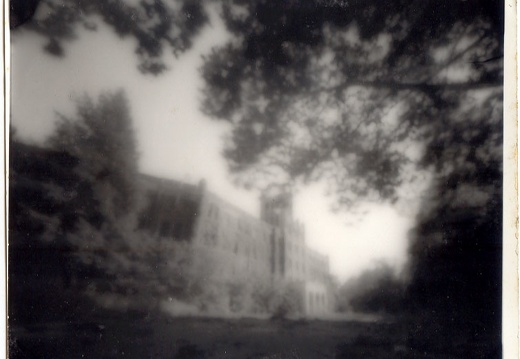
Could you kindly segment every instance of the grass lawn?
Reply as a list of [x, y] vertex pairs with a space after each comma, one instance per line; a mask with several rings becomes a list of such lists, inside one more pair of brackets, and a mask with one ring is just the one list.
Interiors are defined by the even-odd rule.
[[396, 323], [381, 323], [353, 321], [284, 321], [249, 319], [172, 318], [156, 314], [136, 314], [128, 313], [119, 317], [113, 315], [90, 322], [75, 323], [71, 322], [51, 323], [10, 329], [10, 358], [140, 358], [176, 358], [180, 359], [197, 358], [344, 358], [488, 358], [489, 348], [473, 348], [475, 353], [463, 352], [449, 354], [440, 352], [433, 345], [428, 351], [409, 348], [405, 327]]

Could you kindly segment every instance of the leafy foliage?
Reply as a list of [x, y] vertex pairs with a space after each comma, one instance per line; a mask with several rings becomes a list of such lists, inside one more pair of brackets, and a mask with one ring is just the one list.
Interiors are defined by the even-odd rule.
[[73, 249], [73, 256], [79, 267], [86, 271], [84, 275], [90, 279], [87, 291], [95, 297], [110, 295], [130, 296], [142, 305], [153, 305], [158, 297], [166, 295], [183, 277], [179, 268], [185, 261], [189, 261], [189, 256], [185, 249], [169, 246], [167, 242], [140, 232], [136, 231], [138, 214], [144, 207], [142, 196], [137, 184], [138, 176], [137, 144], [134, 135], [128, 104], [124, 92], [120, 91], [112, 94], [108, 93], [100, 96], [96, 104], [88, 96], [78, 103], [76, 118], [61, 116], [55, 132], [48, 142], [52, 148], [67, 153], [79, 161], [73, 170], [76, 176], [91, 189], [91, 200], [94, 205], [86, 206], [82, 198], [74, 198], [79, 216], [75, 228], [64, 233], [67, 241]]
[[[213, 117], [231, 122], [233, 129], [224, 153], [239, 183], [248, 186], [265, 186], [273, 182], [327, 180], [339, 206], [350, 208], [361, 199], [396, 200], [399, 187], [412, 179], [411, 166], [422, 154], [409, 154], [437, 138], [435, 123], [441, 119], [449, 129], [466, 98], [483, 89], [491, 89], [494, 94], [501, 93], [502, 76], [503, 2], [475, 0], [470, 7], [465, 1], [430, 1], [400, 0], [385, 4], [362, 1], [263, 1], [236, 0], [220, 3], [220, 13], [233, 37], [226, 45], [215, 49], [206, 59], [202, 74], [206, 83], [203, 109]], [[60, 3], [54, 0], [43, 0], [26, 3], [12, 2], [12, 14], [29, 17], [32, 7], [38, 11], [27, 27], [49, 38], [48, 51], [59, 55], [63, 51], [61, 42], [75, 38], [80, 25], [94, 30], [95, 17], [99, 17], [121, 37], [130, 36], [137, 40], [137, 52], [143, 72], [160, 73], [164, 70], [163, 49], [170, 46], [176, 54], [189, 49], [193, 38], [208, 21], [206, 3], [182, 0], [169, 4], [161, 0], [131, 4], [120, 1], [75, 1]]]
[[403, 312], [406, 287], [406, 283], [390, 265], [384, 262], [379, 262], [376, 266], [363, 272], [358, 276], [349, 280], [339, 288], [337, 305], [339, 311], [374, 312], [380, 312], [393, 314]]
[[61, 233], [73, 229], [78, 219], [73, 203], [70, 199], [74, 193], [82, 193], [86, 188], [69, 169], [77, 164], [77, 160], [63, 153], [52, 151], [46, 151], [22, 144], [15, 138], [11, 137], [9, 167], [9, 226], [8, 231], [9, 303], [10, 324], [50, 320], [54, 319], [58, 313], [68, 315], [72, 307], [78, 304], [73, 296], [60, 296], [56, 288], [70, 288], [73, 283], [70, 255], [72, 248]]
[[410, 156], [410, 148], [419, 147], [417, 143], [427, 144], [437, 138], [435, 122], [442, 121], [449, 129], [467, 96], [480, 89], [492, 89], [494, 94], [501, 93], [502, 78], [501, 53], [502, 40], [501, 9], [497, 2], [475, 1], [470, 8], [464, 2], [442, 1], [398, 1], [383, 5], [365, 1], [325, 2], [235, 1], [224, 5], [223, 15], [228, 28], [235, 36], [228, 44], [214, 50], [206, 60], [203, 73], [206, 83], [204, 109], [209, 115], [232, 123], [232, 133], [228, 140], [225, 155], [232, 170], [243, 184], [257, 184], [263, 180], [290, 183], [297, 180], [309, 181], [327, 179], [341, 207], [352, 207], [359, 198], [396, 199], [399, 185], [410, 180], [410, 163], [415, 163], [418, 155]]
[[208, 19], [201, 2], [190, 0], [177, 1], [173, 6], [162, 0], [143, 1], [133, 4], [120, 0], [71, 1], [49, 0], [19, 0], [10, 2], [11, 28], [16, 28], [27, 22], [24, 28], [31, 30], [48, 38], [48, 42], [45, 47], [46, 52], [55, 56], [64, 56], [65, 52], [63, 42], [75, 39], [78, 35], [78, 28], [83, 28], [90, 31], [96, 31], [99, 18], [115, 32], [120, 38], [131, 37], [137, 40], [136, 53], [139, 59], [139, 68], [142, 73], [158, 75], [166, 69], [163, 59], [164, 47], [169, 47], [176, 56], [190, 48], [192, 44], [192, 39]]
[[500, 96], [496, 95], [477, 105], [468, 100], [467, 111], [461, 111], [457, 123], [450, 129], [439, 129], [440, 137], [427, 148], [428, 156], [435, 165], [439, 174], [421, 208], [416, 227], [410, 236], [410, 272], [414, 274], [408, 290], [408, 301], [411, 307], [422, 308], [423, 315], [427, 313], [445, 328], [465, 333], [472, 338], [491, 338], [499, 342], [501, 317], [502, 249], [502, 135], [501, 129], [502, 107]]
[[[26, 296], [43, 281], [54, 284], [57, 297], [67, 304], [68, 288], [76, 288], [75, 296], [84, 290], [92, 294], [120, 293], [131, 294], [149, 302], [158, 293], [145, 286], [156, 276], [149, 264], [158, 257], [152, 251], [159, 246], [134, 231], [136, 214], [139, 209], [139, 194], [136, 187], [137, 173], [137, 152], [128, 105], [123, 92], [101, 95], [98, 104], [86, 97], [79, 104], [76, 118], [61, 116], [55, 132], [48, 142], [50, 148], [39, 148], [18, 143], [12, 145], [10, 193], [10, 242], [12, 246], [9, 260], [14, 261], [10, 272], [11, 278], [21, 276], [29, 288], [24, 287], [20, 294]], [[40, 317], [48, 310], [44, 302], [36, 315]], [[25, 265], [32, 267], [35, 273], [28, 273]]]
[[[77, 114], [76, 118], [69, 118], [61, 115], [55, 132], [48, 141], [50, 147], [62, 151], [79, 160], [75, 171], [80, 178], [90, 184], [93, 192], [93, 198], [99, 206], [99, 215], [109, 223], [114, 223], [136, 210], [137, 195], [135, 182], [137, 178], [137, 146], [133, 130], [127, 101], [124, 92], [120, 91], [114, 94], [107, 94], [100, 96], [99, 103], [95, 104], [90, 98], [86, 97], [78, 103]], [[88, 213], [87, 218], [92, 218]]]
[[302, 288], [295, 283], [289, 282], [270, 281], [266, 278], [255, 278], [253, 279], [235, 280], [229, 284], [229, 308], [231, 312], [253, 313], [260, 314], [269, 314], [275, 319], [284, 319], [288, 317], [301, 314], [303, 310], [302, 295]]

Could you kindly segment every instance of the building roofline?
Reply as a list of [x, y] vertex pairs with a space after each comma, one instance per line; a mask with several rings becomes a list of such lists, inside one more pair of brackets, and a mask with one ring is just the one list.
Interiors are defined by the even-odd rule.
[[[170, 178], [158, 177], [150, 174], [140, 173], [141, 178], [157, 182], [163, 185], [172, 185], [176, 187], [186, 187], [191, 189], [200, 191], [203, 196], [206, 195], [224, 205], [232, 210], [237, 212], [242, 215], [247, 216], [249, 220], [259, 222], [259, 224], [266, 224], [273, 228], [279, 228], [263, 220], [258, 216], [256, 216], [237, 206], [213, 192], [208, 190], [206, 186], [197, 185], [184, 182]], [[319, 257], [325, 260], [329, 261], [329, 256], [320, 252], [315, 249], [310, 247], [308, 243], [304, 239], [306, 250]], [[304, 227], [304, 224], [295, 219], [291, 221], [293, 225], [296, 224]]]

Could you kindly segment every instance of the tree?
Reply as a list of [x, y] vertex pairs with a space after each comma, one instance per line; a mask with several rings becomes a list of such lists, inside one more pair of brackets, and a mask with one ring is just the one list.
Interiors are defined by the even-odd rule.
[[364, 271], [358, 276], [348, 280], [338, 289], [338, 309], [341, 311], [347, 311], [351, 310], [363, 312], [389, 313], [393, 314], [398, 313], [402, 314], [403, 310], [405, 287], [405, 282], [403, 278], [400, 278], [395, 269], [386, 262], [378, 262], [375, 266]]
[[[55, 133], [48, 140], [49, 146], [54, 150], [76, 159], [77, 164], [71, 169], [77, 182], [89, 191], [77, 192], [70, 202], [74, 204], [72, 211], [77, 217], [73, 227], [63, 231], [62, 235], [71, 249], [76, 269], [82, 281], [88, 283], [86, 292], [102, 305], [114, 306], [120, 309], [130, 306], [139, 309], [152, 308], [157, 306], [168, 297], [200, 299], [205, 293], [204, 282], [211, 274], [211, 260], [205, 260], [203, 268], [194, 266], [194, 254], [188, 243], [172, 241], [170, 237], [152, 234], [139, 227], [139, 219], [147, 205], [144, 190], [139, 184], [137, 144], [134, 134], [128, 101], [123, 91], [105, 93], [95, 102], [86, 96], [78, 102], [76, 116], [70, 118], [60, 114]], [[61, 186], [65, 187], [69, 184], [62, 181]]]
[[63, 294], [71, 287], [73, 277], [70, 263], [72, 247], [61, 233], [73, 230], [78, 220], [75, 203], [70, 194], [76, 193], [82, 187], [78, 177], [71, 169], [77, 165], [77, 159], [65, 153], [23, 144], [16, 137], [11, 137], [9, 165], [9, 219], [8, 236], [9, 244], [8, 253], [9, 275], [9, 312], [11, 324], [51, 320], [69, 315], [78, 304], [78, 297]]
[[[48, 142], [51, 148], [65, 152], [79, 159], [79, 164], [74, 171], [84, 180], [88, 182], [93, 192], [92, 199], [100, 205], [95, 209], [98, 213], [97, 217], [101, 222], [104, 218], [107, 223], [113, 223], [135, 212], [137, 199], [136, 184], [136, 176], [138, 172], [138, 164], [137, 145], [132, 125], [127, 99], [123, 91], [112, 94], [105, 94], [100, 96], [98, 105], [94, 103], [90, 98], [85, 96], [78, 104], [76, 118], [71, 118], [61, 115], [58, 122], [55, 133], [49, 138]], [[102, 223], [93, 223], [95, 213], [85, 213], [85, 218], [90, 222], [97, 225]]]
[[[15, 302], [24, 303], [12, 308], [18, 318], [33, 320], [46, 320], [47, 316], [56, 317], [80, 315], [74, 307], [84, 300], [83, 292], [91, 294], [94, 299], [103, 299], [105, 295], [133, 294], [132, 299], [141, 301], [141, 305], [153, 303], [154, 296], [162, 289], [151, 286], [158, 276], [152, 266], [154, 260], [162, 263], [172, 250], [135, 231], [137, 213], [140, 208], [140, 198], [137, 186], [137, 151], [128, 104], [124, 92], [102, 94], [97, 103], [86, 96], [78, 104], [76, 116], [70, 118], [60, 114], [55, 133], [49, 139], [46, 147], [37, 147], [13, 141], [11, 145], [10, 174], [10, 274], [11, 278], [21, 278], [25, 285], [10, 289]], [[44, 298], [27, 294], [41, 291], [46, 285], [49, 290], [49, 295]], [[31, 297], [42, 298], [35, 305]]]
[[416, 228], [410, 234], [410, 271], [412, 278], [407, 291], [407, 303], [421, 313], [424, 321], [436, 323], [446, 330], [445, 343], [451, 343], [464, 335], [474, 341], [491, 340], [496, 343], [500, 343], [502, 276], [502, 137], [501, 125], [502, 113], [501, 98], [498, 94], [489, 97], [480, 104], [470, 104], [465, 111], [460, 111], [458, 119], [452, 126], [438, 129], [438, 137], [427, 146], [426, 157], [434, 164], [439, 178], [433, 185], [425, 199], [418, 216]]
[[464, 2], [442, 1], [397, 1], [382, 5], [363, 1], [256, 2], [236, 1], [224, 5], [223, 15], [228, 28], [235, 36], [229, 43], [213, 51], [202, 70], [206, 85], [203, 109], [213, 117], [232, 123], [232, 131], [225, 152], [231, 171], [238, 175], [240, 181], [247, 184], [268, 176], [270, 181], [292, 182], [297, 180], [310, 181], [326, 178], [331, 182], [340, 205], [351, 206], [360, 198], [396, 199], [396, 189], [407, 177], [411, 159], [409, 148], [413, 143], [427, 143], [435, 139], [437, 122], [442, 121], [449, 127], [457, 112], [471, 97], [480, 96], [485, 91], [494, 95], [501, 93], [502, 79], [501, 53], [502, 39], [501, 4], [484, 1], [473, 2], [470, 10]]
[[[102, 94], [96, 104], [87, 96], [78, 102], [76, 116], [71, 118], [60, 115], [54, 134], [48, 140], [48, 146], [54, 150], [65, 153], [77, 160], [77, 165], [68, 170], [75, 174], [77, 187], [68, 200], [73, 206], [72, 212], [76, 214], [75, 222], [72, 228], [61, 228], [56, 236], [62, 236], [71, 248], [79, 276], [87, 277], [102, 292], [129, 292], [136, 291], [145, 276], [143, 269], [150, 264], [143, 261], [143, 253], [149, 253], [144, 249], [143, 240], [136, 232], [137, 215], [141, 206], [140, 195], [137, 187], [138, 165], [137, 145], [134, 133], [127, 99], [123, 91]], [[132, 275], [139, 279], [131, 280]]]
[[169, 46], [175, 56], [185, 51], [191, 47], [193, 38], [208, 20], [205, 10], [200, 2], [191, 0], [179, 0], [173, 6], [162, 0], [147, 0], [133, 4], [120, 0], [69, 1], [51, 0], [12, 0], [10, 4], [10, 29], [20, 28], [23, 24], [23, 29], [36, 32], [47, 38], [48, 42], [44, 48], [47, 53], [56, 56], [65, 56], [65, 51], [63, 43], [77, 38], [79, 27], [95, 32], [98, 26], [96, 22], [99, 18], [122, 38], [131, 37], [137, 40], [136, 54], [139, 60], [139, 68], [142, 73], [157, 75], [166, 69], [163, 59], [164, 48]]

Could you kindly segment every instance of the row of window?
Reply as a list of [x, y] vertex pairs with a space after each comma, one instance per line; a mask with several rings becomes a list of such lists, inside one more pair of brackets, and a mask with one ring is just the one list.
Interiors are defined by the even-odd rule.
[[[227, 229], [236, 230], [241, 233], [263, 239], [264, 241], [268, 241], [270, 237], [270, 228], [263, 226], [259, 223], [253, 223], [250, 221], [235, 217], [224, 212], [221, 217], [219, 207], [214, 203], [211, 203], [208, 205], [207, 214], [208, 218], [213, 219], [213, 224], [218, 227], [219, 224], [224, 224]], [[305, 253], [304, 248], [298, 243], [302, 242], [301, 238], [293, 236], [287, 236], [287, 243], [289, 251], [293, 250], [298, 253]]]
[[326, 261], [318, 261], [314, 258], [306, 254], [305, 247], [299, 246], [293, 253], [289, 253], [292, 252], [288, 250], [286, 254], [287, 259], [290, 264], [291, 260], [295, 262], [295, 263], [299, 260], [306, 263], [310, 268], [318, 270], [326, 271], [327, 269]]
[[247, 258], [263, 260], [264, 261], [268, 261], [270, 256], [270, 246], [263, 242], [245, 241], [239, 239], [233, 240], [226, 236], [220, 236], [210, 228], [204, 231], [202, 237], [202, 243], [211, 247], [218, 247], [223, 250], [230, 252], [232, 252], [237, 255], [242, 255]]
[[[270, 231], [268, 227], [264, 227], [257, 223], [253, 223], [245, 218], [236, 217], [229, 214], [219, 208], [217, 204], [213, 203], [209, 203], [207, 207], [207, 217], [212, 220], [206, 223], [205, 230], [207, 231], [203, 236], [203, 242], [209, 246], [218, 247], [239, 256], [262, 261], [269, 261], [271, 257]], [[309, 275], [315, 277], [320, 277], [326, 270], [323, 259], [319, 254], [312, 252], [308, 252], [307, 249], [300, 239], [293, 236], [287, 236], [285, 241], [286, 245], [286, 263], [288, 272], [294, 274]], [[283, 242], [277, 242], [281, 246]]]
[[293, 264], [288, 259], [287, 264], [287, 268], [288, 274], [297, 277], [304, 277], [319, 279], [324, 277], [325, 276], [325, 272], [312, 268], [306, 267], [303, 263], [299, 263], [297, 262]]
[[215, 274], [222, 276], [234, 276], [244, 274], [255, 274], [259, 275], [263, 273], [267, 273], [267, 265], [260, 265], [257, 263], [253, 263], [249, 261], [243, 263], [239, 262], [223, 263], [224, 264], [215, 269]]
[[[203, 236], [203, 243], [208, 246], [213, 247], [217, 247], [228, 252], [232, 252], [236, 255], [243, 256], [249, 259], [259, 260], [268, 262], [271, 256], [271, 248], [266, 244], [261, 242], [245, 241], [235, 240], [234, 242], [227, 237], [218, 237], [214, 231], [206, 231]], [[318, 277], [324, 274], [325, 270], [323, 267], [311, 262], [306, 264], [304, 260], [297, 260], [287, 256], [286, 259], [287, 270], [293, 273], [306, 275], [307, 274]]]
[[311, 292], [308, 293], [308, 298], [309, 308], [311, 311], [317, 309], [325, 309], [327, 305], [327, 299], [325, 293]]
[[293, 261], [291, 259], [287, 259], [287, 265], [288, 269], [293, 269], [296, 271], [306, 272], [306, 267], [304, 263], [301, 263], [297, 261], [294, 261], [294, 264]]
[[300, 245], [295, 243], [291, 243], [290, 241], [287, 241], [287, 252], [300, 257], [306, 256], [306, 248], [304, 245]]
[[256, 223], [251, 223], [251, 221], [245, 220], [242, 218], [238, 218], [231, 215], [224, 213], [221, 217], [221, 214], [217, 205], [213, 203], [210, 203], [207, 208], [207, 218], [213, 219], [213, 223], [218, 226], [218, 224], [222, 224], [226, 226], [226, 229], [232, 229], [244, 234], [249, 235], [253, 235], [256, 237], [261, 238], [265, 241], [269, 239], [269, 230], [267, 227], [263, 227]]

